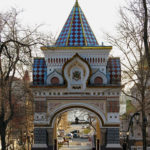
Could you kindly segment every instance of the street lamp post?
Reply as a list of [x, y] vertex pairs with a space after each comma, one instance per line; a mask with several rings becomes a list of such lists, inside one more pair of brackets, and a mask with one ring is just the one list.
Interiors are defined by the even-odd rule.
[[142, 127], [143, 141], [143, 150], [146, 150], [147, 145], [146, 140], [146, 133], [147, 119], [145, 115], [144, 115], [142, 123]]
[[130, 149], [129, 138], [129, 135], [130, 129], [133, 123], [133, 119], [136, 117], [138, 117], [137, 120], [139, 120], [140, 113], [137, 112], [133, 114], [130, 119], [128, 129], [126, 135], [127, 135], [126, 140], [127, 147], [126, 145], [127, 149], [131, 150]]

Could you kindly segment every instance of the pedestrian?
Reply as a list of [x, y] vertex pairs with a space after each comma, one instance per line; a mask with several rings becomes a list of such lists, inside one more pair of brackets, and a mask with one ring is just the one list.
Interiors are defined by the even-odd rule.
[[127, 146], [126, 142], [124, 142], [123, 145], [123, 150], [126, 150]]

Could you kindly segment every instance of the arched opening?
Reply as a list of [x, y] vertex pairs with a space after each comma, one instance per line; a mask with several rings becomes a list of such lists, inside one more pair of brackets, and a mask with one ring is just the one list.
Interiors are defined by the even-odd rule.
[[100, 77], [96, 77], [94, 80], [94, 84], [103, 84], [103, 79]]
[[69, 149], [77, 148], [80, 147], [80, 149], [84, 149], [88, 148], [90, 150], [96, 149], [99, 150], [101, 144], [105, 138], [104, 136], [102, 139], [101, 134], [101, 128], [100, 128], [104, 123], [102, 118], [99, 118], [98, 113], [96, 115], [96, 112], [92, 111], [91, 110], [84, 107], [78, 107], [80, 106], [75, 107], [71, 106], [73, 107], [68, 107], [59, 111], [53, 116], [50, 125], [53, 121], [54, 127], [54, 137], [55, 149], [60, 150], [67, 149], [69, 146]]
[[51, 80], [51, 84], [59, 84], [59, 79], [57, 77], [53, 77]]

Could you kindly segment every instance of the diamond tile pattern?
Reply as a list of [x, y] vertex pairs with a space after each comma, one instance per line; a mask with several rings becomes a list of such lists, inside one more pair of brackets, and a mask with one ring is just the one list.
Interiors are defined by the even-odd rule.
[[46, 83], [47, 73], [47, 67], [45, 61], [45, 59], [43, 58], [36, 58], [34, 59], [33, 70], [33, 85], [44, 85]]
[[84, 32], [87, 44], [87, 45], [92, 46], [98, 46], [98, 44], [94, 35], [85, 17], [81, 9], [82, 8], [79, 8], [81, 16], [81, 17], [83, 24]]
[[85, 44], [84, 36], [83, 34], [82, 27], [80, 19], [80, 16], [79, 12], [78, 7], [75, 7], [75, 12], [73, 17], [73, 21], [72, 23], [70, 35], [69, 34], [68, 46], [84, 46]]
[[58, 46], [77, 46], [81, 47], [86, 46], [98, 46], [98, 44], [94, 35], [83, 13], [77, 1], [71, 12], [60, 34], [57, 40], [55, 45]]
[[56, 42], [56, 46], [66, 46], [66, 44], [68, 37], [71, 24], [74, 10], [76, 8], [73, 8], [64, 26]]
[[109, 74], [110, 82], [110, 84], [120, 84], [121, 82], [121, 70], [120, 59], [118, 58], [109, 58], [107, 65], [107, 74]]

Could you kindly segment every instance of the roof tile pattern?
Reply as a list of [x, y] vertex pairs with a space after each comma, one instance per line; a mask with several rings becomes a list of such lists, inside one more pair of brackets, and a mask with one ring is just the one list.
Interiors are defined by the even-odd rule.
[[71, 31], [69, 36], [68, 45], [69, 46], [84, 46], [85, 44], [85, 42], [83, 34], [82, 27], [81, 23], [80, 16], [79, 12], [78, 7], [75, 7], [75, 10], [72, 23]]
[[110, 84], [120, 84], [121, 82], [121, 71], [120, 58], [109, 58], [107, 65], [107, 73], [109, 74], [110, 80]]
[[81, 14], [81, 18], [83, 23], [83, 25], [85, 37], [87, 44], [87, 45], [92, 46], [98, 46], [98, 44], [94, 35], [85, 17], [81, 9], [82, 8], [79, 8]]
[[56, 43], [57, 46], [66, 46], [67, 38], [68, 40], [69, 30], [71, 29], [69, 29], [71, 25], [73, 15], [74, 9], [72, 9], [72, 10], [69, 17], [68, 18], [59, 36]]
[[[33, 85], [46, 85], [47, 75], [47, 68], [46, 63], [44, 58], [36, 58], [34, 59], [33, 70]], [[107, 84], [120, 84], [121, 82], [121, 70], [120, 59], [118, 58], [109, 58], [107, 65], [107, 78], [108, 78], [110, 82]]]
[[65, 24], [57, 40], [55, 45], [59, 47], [68, 46], [68, 47], [73, 46], [83, 47], [86, 46], [99, 46], [95, 37], [84, 15], [78, 3], [79, 2], [76, 2]]
[[44, 85], [47, 77], [47, 67], [45, 61], [45, 59], [43, 58], [36, 58], [34, 59], [33, 70], [33, 85]]

